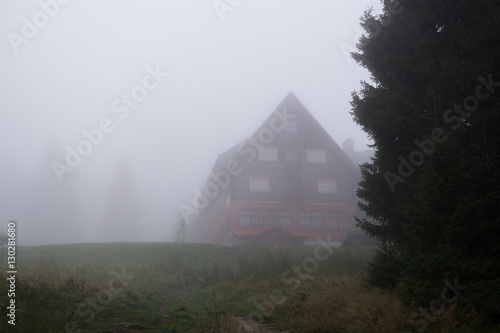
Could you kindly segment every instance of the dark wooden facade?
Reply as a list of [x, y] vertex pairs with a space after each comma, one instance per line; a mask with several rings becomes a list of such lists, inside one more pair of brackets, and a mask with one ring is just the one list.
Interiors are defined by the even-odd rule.
[[329, 236], [333, 242], [344, 238], [347, 231], [355, 228], [354, 218], [356, 203], [355, 191], [359, 176], [359, 169], [291, 92], [257, 131], [248, 139], [219, 156], [203, 191], [208, 204], [200, 209], [197, 217], [188, 228], [188, 240], [193, 241], [218, 243], [222, 245], [241, 244], [258, 245], [291, 246], [316, 241], [319, 236], [324, 240]]

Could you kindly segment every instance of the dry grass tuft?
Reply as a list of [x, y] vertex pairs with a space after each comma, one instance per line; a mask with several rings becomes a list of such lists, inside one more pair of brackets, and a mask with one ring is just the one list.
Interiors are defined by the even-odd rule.
[[379, 289], [369, 289], [362, 287], [361, 277], [345, 276], [333, 278], [322, 277], [305, 281], [295, 292], [288, 297], [284, 304], [278, 308], [273, 318], [285, 325], [285, 322], [299, 332], [396, 332], [402, 329], [408, 313], [398, 301], [396, 296]]

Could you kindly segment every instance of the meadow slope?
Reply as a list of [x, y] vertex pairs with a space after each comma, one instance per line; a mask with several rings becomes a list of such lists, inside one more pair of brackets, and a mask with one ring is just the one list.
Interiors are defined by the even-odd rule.
[[[21, 247], [17, 248], [16, 307], [15, 326], [7, 324], [8, 317], [3, 314], [0, 323], [0, 332], [76, 332], [110, 333], [129, 332], [242, 332], [258, 329], [262, 332], [397, 332], [424, 327], [409, 324], [408, 319], [415, 309], [402, 306], [395, 295], [366, 285], [363, 278], [372, 252], [371, 248], [342, 248], [302, 247], [298, 248], [234, 247], [226, 248], [211, 244], [133, 243], [101, 243]], [[457, 330], [452, 304], [436, 321], [427, 323], [426, 332], [475, 332], [464, 328]], [[0, 289], [3, 296], [9, 288], [6, 271], [6, 257], [3, 253]], [[0, 303], [1, 309], [6, 309], [8, 299], [2, 296]]]

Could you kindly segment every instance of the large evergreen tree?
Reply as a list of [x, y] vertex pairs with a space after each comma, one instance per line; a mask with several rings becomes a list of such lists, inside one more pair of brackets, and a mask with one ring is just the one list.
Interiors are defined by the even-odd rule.
[[500, 152], [500, 6], [500, 2], [491, 0], [438, 0], [434, 1], [412, 0], [384, 0], [383, 14], [375, 15], [369, 9], [360, 21], [366, 32], [360, 40], [354, 59], [371, 73], [372, 82], [363, 82], [360, 90], [352, 96], [353, 117], [371, 137], [376, 152], [372, 165], [363, 165], [358, 195], [362, 200], [361, 207], [369, 218], [358, 220], [360, 227], [382, 241], [370, 269], [371, 282], [380, 286], [397, 288], [404, 301], [425, 305], [439, 296], [446, 280], [466, 286], [456, 304], [464, 322], [480, 321], [487, 324], [500, 323]]

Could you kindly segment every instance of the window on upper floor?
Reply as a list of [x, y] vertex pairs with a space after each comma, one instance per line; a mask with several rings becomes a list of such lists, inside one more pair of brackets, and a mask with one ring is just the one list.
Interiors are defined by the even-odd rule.
[[320, 211], [301, 211], [300, 214], [300, 224], [303, 230], [304, 229], [322, 229], [323, 227], [322, 212]]
[[336, 180], [319, 179], [317, 181], [318, 189], [318, 193], [323, 194], [336, 194], [337, 192]]
[[258, 149], [258, 160], [261, 161], [270, 161], [275, 162], [278, 160], [277, 155], [277, 148], [275, 147], [263, 147]]
[[264, 218], [264, 210], [248, 209], [240, 209], [240, 226], [244, 228], [263, 228]]
[[321, 164], [326, 164], [326, 151], [321, 149], [307, 149], [307, 161], [308, 163]]
[[290, 211], [288, 210], [268, 210], [268, 223], [270, 227], [290, 228], [291, 219], [290, 216]]
[[253, 192], [269, 192], [270, 189], [269, 184], [269, 178], [267, 177], [250, 177], [250, 191]]
[[337, 211], [327, 211], [326, 213], [325, 211], [325, 216], [327, 229], [342, 230], [344, 230], [348, 228], [348, 214], [347, 212]]

